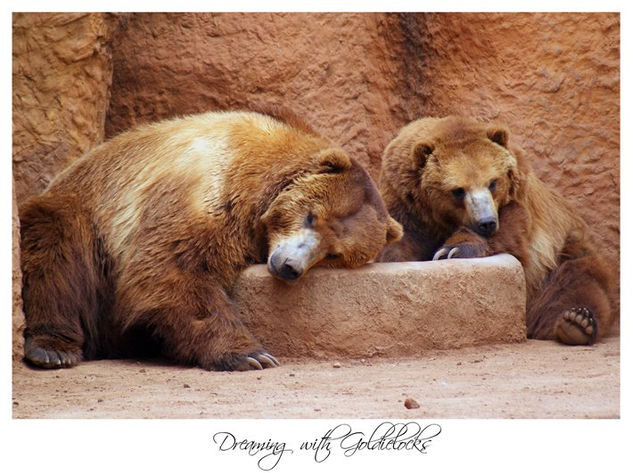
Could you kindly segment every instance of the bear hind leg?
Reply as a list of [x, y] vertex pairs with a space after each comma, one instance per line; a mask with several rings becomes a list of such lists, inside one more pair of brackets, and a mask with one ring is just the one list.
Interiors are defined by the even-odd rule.
[[612, 322], [611, 306], [608, 294], [608, 288], [610, 277], [603, 264], [593, 255], [567, 260], [554, 270], [546, 282], [528, 302], [527, 319], [528, 337], [540, 339], [555, 339], [563, 343], [573, 345], [585, 345], [594, 343], [598, 336], [604, 335], [608, 330]]
[[96, 331], [96, 304], [92, 228], [83, 221], [81, 212], [68, 199], [40, 197], [24, 206], [20, 211], [21, 227], [21, 259], [23, 275], [23, 299], [26, 322], [25, 337], [25, 358], [30, 364], [44, 368], [65, 368], [78, 364], [84, 356], [85, 331]]

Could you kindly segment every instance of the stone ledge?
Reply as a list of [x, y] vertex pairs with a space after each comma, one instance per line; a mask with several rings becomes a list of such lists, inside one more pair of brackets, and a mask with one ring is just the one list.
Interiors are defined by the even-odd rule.
[[255, 265], [244, 271], [234, 286], [233, 298], [243, 321], [274, 356], [323, 358], [366, 358], [374, 356], [416, 356], [429, 349], [444, 349], [498, 343], [521, 342], [526, 341], [525, 310], [525, 283], [523, 269], [514, 257], [505, 254], [479, 259], [460, 259], [432, 262], [376, 263], [354, 270], [314, 268], [301, 280], [294, 284], [287, 284], [270, 276], [265, 265]]

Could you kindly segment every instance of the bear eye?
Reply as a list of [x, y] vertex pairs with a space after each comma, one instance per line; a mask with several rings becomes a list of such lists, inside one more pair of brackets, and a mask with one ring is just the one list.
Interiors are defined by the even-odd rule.
[[497, 180], [495, 179], [496, 180], [492, 180], [488, 187], [490, 191], [490, 192], [494, 192], [496, 190], [497, 184]]
[[452, 190], [452, 195], [453, 195], [455, 199], [460, 200], [460, 201], [464, 199], [465, 195], [465, 189], [460, 187]]
[[337, 259], [342, 256], [341, 255], [340, 253], [327, 253], [325, 257], [325, 259], [330, 260]]
[[309, 212], [306, 217], [304, 222], [304, 226], [311, 227], [313, 226], [316, 219], [316, 216], [311, 212]]

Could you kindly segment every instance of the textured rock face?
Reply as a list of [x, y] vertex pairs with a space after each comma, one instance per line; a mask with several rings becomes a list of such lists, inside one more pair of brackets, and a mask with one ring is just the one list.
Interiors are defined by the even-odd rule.
[[12, 351], [13, 359], [21, 358], [23, 351], [23, 341], [22, 332], [25, 326], [21, 293], [22, 283], [22, 275], [20, 267], [20, 226], [15, 195], [15, 185], [12, 196], [12, 317], [13, 339]]
[[35, 13], [14, 13], [13, 18], [13, 167], [18, 203], [42, 191], [54, 175], [87, 150], [103, 140], [105, 116], [111, 79], [111, 55], [108, 47], [109, 29], [106, 15], [69, 13], [51, 14]]
[[321, 358], [335, 357], [416, 356], [429, 349], [445, 349], [484, 344], [525, 341], [525, 283], [522, 267], [516, 259], [508, 255], [497, 255], [490, 258], [433, 262], [383, 263], [368, 265], [356, 270], [338, 270], [315, 268], [295, 284], [289, 285], [270, 276], [265, 265], [256, 265], [243, 272], [234, 289], [235, 306], [246, 324], [270, 352], [278, 356]]

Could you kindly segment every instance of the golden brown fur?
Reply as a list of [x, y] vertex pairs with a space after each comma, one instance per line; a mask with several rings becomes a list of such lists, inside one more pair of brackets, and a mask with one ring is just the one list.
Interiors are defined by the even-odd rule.
[[596, 252], [589, 238], [587, 226], [566, 201], [536, 177], [522, 151], [508, 146], [508, 132], [505, 127], [458, 117], [424, 118], [406, 125], [385, 150], [379, 187], [391, 215], [403, 225], [405, 234], [401, 241], [384, 249], [381, 257], [382, 261], [427, 260], [448, 257], [475, 257], [507, 252], [517, 257], [524, 266], [527, 284], [527, 314], [528, 336], [536, 338], [556, 338], [570, 344], [593, 342], [598, 334], [605, 334], [613, 321], [608, 295], [611, 282], [608, 268]]
[[[238, 320], [228, 295], [239, 271], [249, 264], [266, 262], [268, 253], [288, 251], [277, 264], [268, 263], [276, 276], [287, 279], [298, 277], [314, 264], [353, 267], [374, 259], [384, 244], [400, 237], [402, 228], [390, 218], [373, 182], [359, 164], [310, 129], [254, 112], [209, 113], [161, 122], [127, 132], [95, 148], [59, 175], [42, 195], [32, 199], [21, 207], [23, 291], [27, 328], [25, 332], [25, 356], [31, 363], [48, 368], [71, 366], [83, 359], [146, 354], [148, 348], [158, 348], [178, 362], [198, 365], [207, 369], [243, 369], [267, 367], [277, 363]], [[310, 232], [311, 252], [302, 256], [301, 268], [289, 275], [286, 263], [300, 245], [279, 247], [280, 243]]]

